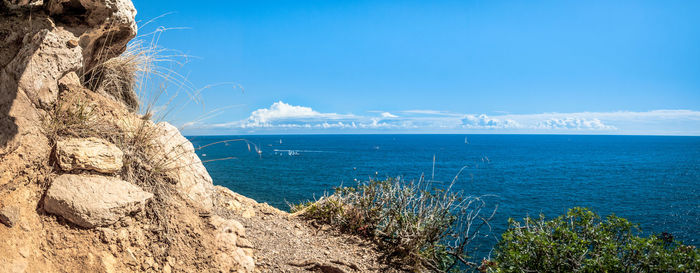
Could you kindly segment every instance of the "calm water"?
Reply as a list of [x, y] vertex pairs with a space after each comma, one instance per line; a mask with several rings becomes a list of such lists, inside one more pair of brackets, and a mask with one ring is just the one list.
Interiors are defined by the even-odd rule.
[[[314, 198], [340, 184], [354, 185], [353, 179], [366, 179], [371, 176], [380, 178], [400, 176], [407, 179], [416, 179], [423, 173], [430, 178], [435, 155], [435, 180], [450, 181], [463, 166], [468, 166], [460, 177], [456, 188], [475, 195], [493, 194], [498, 196], [489, 199], [489, 204], [500, 205], [493, 223], [496, 235], [504, 230], [509, 217], [517, 218], [542, 213], [549, 217], [565, 213], [567, 208], [578, 206], [590, 207], [602, 215], [613, 213], [639, 223], [644, 231], [656, 233], [669, 232], [686, 243], [700, 245], [700, 137], [621, 136], [483, 135], [286, 135], [282, 136], [244, 136], [263, 150], [261, 155], [249, 151], [243, 142], [213, 145], [197, 151], [203, 161], [234, 156], [232, 160], [204, 162], [215, 183], [260, 201], [287, 210], [287, 202], [293, 203]], [[190, 138], [196, 147], [222, 140], [238, 138], [234, 136], [198, 136]]]

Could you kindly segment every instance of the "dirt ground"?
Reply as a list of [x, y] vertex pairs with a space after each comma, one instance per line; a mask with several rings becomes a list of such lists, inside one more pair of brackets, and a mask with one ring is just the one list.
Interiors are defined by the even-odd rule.
[[246, 237], [253, 246], [257, 272], [321, 272], [330, 273], [353, 272], [402, 272], [383, 263], [379, 252], [373, 243], [359, 237], [340, 233], [327, 226], [317, 226], [293, 215], [233, 192], [225, 188], [217, 186], [217, 196], [215, 202], [218, 209], [217, 214], [225, 218], [234, 219], [243, 224], [246, 230]]

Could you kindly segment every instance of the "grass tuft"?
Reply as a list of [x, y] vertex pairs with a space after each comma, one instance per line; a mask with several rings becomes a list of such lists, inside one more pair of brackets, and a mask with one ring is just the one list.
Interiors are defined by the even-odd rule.
[[384, 258], [392, 264], [415, 271], [424, 271], [428, 270], [438, 272], [459, 271], [466, 267], [476, 267], [474, 263], [469, 261], [471, 250], [468, 246], [488, 228], [488, 222], [495, 213], [496, 209], [485, 215], [486, 203], [482, 197], [468, 196], [461, 192], [450, 191], [451, 186], [444, 190], [431, 187], [431, 183], [422, 178], [416, 182], [390, 178], [385, 180], [371, 180], [359, 183], [353, 187], [338, 187], [332, 195], [327, 194], [319, 200], [290, 206], [294, 214], [319, 223], [334, 226], [345, 232], [356, 234], [372, 239], [385, 254]]
[[126, 51], [122, 54], [98, 64], [82, 75], [81, 79], [85, 87], [96, 92], [105, 94], [122, 103], [130, 110], [135, 113], [139, 108], [139, 99], [135, 90], [139, 73], [146, 73], [149, 55], [148, 51], [138, 43], [133, 43], [128, 46]]

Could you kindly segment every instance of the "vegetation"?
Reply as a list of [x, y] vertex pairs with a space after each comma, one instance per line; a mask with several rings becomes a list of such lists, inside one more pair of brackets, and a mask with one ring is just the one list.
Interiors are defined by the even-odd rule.
[[342, 231], [360, 235], [373, 239], [385, 253], [385, 259], [389, 262], [414, 271], [422, 271], [429, 270], [438, 272], [457, 271], [467, 267], [473, 267], [477, 265], [469, 261], [471, 249], [467, 246], [488, 226], [488, 222], [495, 213], [495, 208], [486, 215], [486, 204], [481, 197], [467, 196], [460, 192], [452, 192], [449, 186], [447, 190], [431, 189], [431, 182], [421, 179], [417, 182], [406, 182], [399, 179], [361, 181], [356, 187], [341, 187], [336, 189], [334, 195], [327, 195], [315, 202], [292, 206], [292, 212], [312, 220], [338, 227]]
[[495, 248], [495, 259], [484, 260], [478, 265], [471, 261], [469, 244], [481, 235], [496, 209], [483, 216], [486, 206], [483, 198], [470, 196], [449, 190], [427, 189], [431, 184], [422, 179], [415, 183], [396, 179], [361, 181], [356, 187], [338, 187], [333, 195], [327, 195], [315, 202], [293, 205], [292, 212], [315, 222], [335, 226], [343, 232], [361, 235], [373, 239], [384, 252], [387, 261], [401, 267], [415, 271], [452, 272], [470, 271], [491, 272], [700, 272], [700, 253], [695, 247], [684, 245], [666, 233], [644, 237], [638, 226], [623, 218], [611, 215], [604, 219], [588, 209], [577, 207], [569, 210], [567, 214], [547, 221], [542, 214], [537, 218], [526, 217], [522, 223], [510, 219], [508, 228]]
[[578, 207], [569, 210], [567, 214], [548, 221], [545, 220], [543, 215], [536, 219], [526, 217], [522, 223], [509, 219], [509, 227], [496, 247], [496, 260], [482, 267], [482, 271], [497, 272], [700, 272], [700, 255], [696, 247], [683, 245], [667, 233], [645, 237], [640, 236], [641, 230], [634, 224], [623, 218], [611, 215], [603, 220], [595, 213], [587, 209]]
[[[163, 132], [153, 124], [159, 120], [153, 117], [154, 107], [163, 94], [167, 92], [165, 84], [170, 82], [190, 95], [193, 91], [188, 82], [163, 64], [179, 64], [176, 55], [164, 55], [167, 51], [158, 47], [155, 43], [163, 29], [155, 32], [147, 35], [153, 37], [149, 44], [143, 36], [130, 42], [125, 52], [116, 57], [98, 56], [100, 61], [89, 69], [77, 71], [82, 87], [72, 86], [61, 86], [61, 92], [55, 105], [44, 120], [43, 131], [48, 137], [53, 147], [60, 139], [75, 137], [79, 138], [94, 137], [104, 139], [116, 145], [124, 154], [122, 170], [118, 173], [121, 178], [137, 185], [154, 194], [155, 202], [150, 202], [146, 209], [147, 218], [161, 231], [162, 241], [169, 242], [173, 237], [169, 222], [171, 215], [169, 208], [173, 194], [171, 184], [175, 183], [165, 173], [183, 167], [178, 165], [182, 152], [177, 149], [164, 151], [157, 139]], [[111, 106], [107, 107], [93, 96], [92, 92], [107, 96], [124, 105], [133, 116], [116, 117]], [[163, 118], [171, 109], [162, 109], [159, 118]], [[166, 100], [173, 100], [176, 94]], [[190, 100], [197, 100], [193, 94]], [[107, 49], [101, 48], [100, 54]], [[147, 81], [155, 82], [150, 86]], [[160, 86], [153, 87], [156, 82]]]

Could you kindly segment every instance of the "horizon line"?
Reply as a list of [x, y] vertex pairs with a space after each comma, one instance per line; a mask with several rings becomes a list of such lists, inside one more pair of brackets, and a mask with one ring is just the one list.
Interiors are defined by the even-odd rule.
[[188, 137], [213, 136], [285, 136], [283, 135], [292, 136], [330, 135], [328, 136], [337, 135], [510, 135], [515, 136], [519, 135], [528, 136], [532, 135], [543, 136], [648, 136], [671, 137], [700, 137], [700, 135], [663, 134], [591, 134], [551, 133], [263, 133], [261, 134], [198, 134], [183, 134], [183, 136]]

